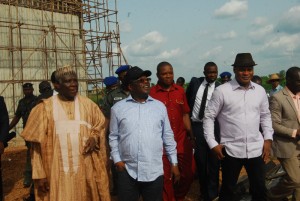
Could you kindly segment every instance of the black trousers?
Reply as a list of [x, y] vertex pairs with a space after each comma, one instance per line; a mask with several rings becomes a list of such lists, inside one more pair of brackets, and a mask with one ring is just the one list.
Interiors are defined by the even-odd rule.
[[130, 176], [126, 170], [122, 171], [117, 171], [118, 177], [117, 176], [118, 182], [118, 201], [138, 201], [140, 196], [143, 198], [143, 201], [162, 201], [163, 185], [163, 175], [156, 178], [156, 180], [149, 182], [141, 182], [134, 179]]
[[267, 201], [267, 196], [266, 194], [267, 190], [265, 184], [265, 171], [263, 158], [261, 156], [254, 158], [246, 159], [235, 158], [228, 155], [224, 149], [225, 158], [222, 161], [222, 185], [221, 187], [219, 201], [235, 201], [236, 197], [234, 193], [234, 189], [236, 185], [240, 172], [243, 166], [244, 166], [247, 172], [249, 180], [252, 198], [253, 201]]
[[220, 162], [217, 158], [209, 148], [206, 141], [204, 137], [203, 128], [203, 124], [200, 122], [192, 122], [192, 126], [193, 132], [196, 138], [196, 144], [194, 156], [196, 162], [197, 172], [199, 179], [201, 197], [206, 201], [210, 201], [218, 197], [219, 191], [219, 176]]
[[3, 192], [2, 176], [2, 170], [1, 157], [1, 153], [0, 156], [0, 201], [2, 201], [4, 197]]

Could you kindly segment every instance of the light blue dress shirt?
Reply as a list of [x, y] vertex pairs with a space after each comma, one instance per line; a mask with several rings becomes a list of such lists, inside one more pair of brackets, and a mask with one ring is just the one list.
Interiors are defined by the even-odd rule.
[[116, 163], [121, 161], [125, 162], [125, 166], [128, 173], [132, 178], [145, 182], [153, 181], [159, 176], [163, 175], [163, 162], [162, 164], [163, 145], [171, 163], [177, 163], [177, 158], [176, 143], [174, 139], [174, 135], [170, 125], [166, 108], [160, 101], [156, 100], [149, 96], [145, 102], [141, 103], [136, 101], [130, 96], [115, 104], [111, 109], [110, 131], [109, 138], [109, 142], [111, 149], [111, 156], [115, 164]]
[[[238, 158], [253, 158], [262, 155], [264, 140], [273, 140], [273, 131], [271, 117], [267, 95], [263, 87], [255, 83], [251, 82], [248, 89], [241, 87], [235, 79], [222, 85], [216, 88], [206, 110], [204, 120], [204, 136], [210, 148], [217, 146], [218, 144], [214, 137], [214, 121], [216, 117], [219, 121], [220, 129], [221, 142], [225, 147], [226, 151], [230, 156]], [[258, 130], [261, 125], [263, 133]]]
[[269, 93], [269, 96], [271, 96], [283, 89], [284, 88], [280, 85], [278, 85], [275, 89], [271, 89]]

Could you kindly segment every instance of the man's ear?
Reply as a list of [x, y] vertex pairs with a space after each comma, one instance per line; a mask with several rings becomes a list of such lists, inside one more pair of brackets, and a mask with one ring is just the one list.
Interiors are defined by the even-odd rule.
[[128, 90], [131, 91], [132, 91], [132, 84], [128, 84]]
[[236, 68], [237, 67], [233, 66], [233, 72], [236, 73]]

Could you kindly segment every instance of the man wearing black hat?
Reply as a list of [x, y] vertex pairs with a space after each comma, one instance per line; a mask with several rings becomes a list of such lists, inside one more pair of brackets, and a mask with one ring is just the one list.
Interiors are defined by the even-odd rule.
[[180, 175], [177, 163], [177, 158], [176, 143], [174, 139], [174, 135], [171, 128], [166, 108], [163, 103], [155, 99], [148, 95], [150, 90], [150, 78], [148, 78], [151, 74], [149, 70], [144, 71], [138, 67], [132, 67], [127, 73], [124, 79], [124, 83], [128, 88], [131, 95], [113, 106], [111, 110], [111, 116], [109, 142], [111, 149], [111, 155], [116, 167], [118, 175], [118, 201], [138, 201], [141, 194], [144, 201], [162, 201], [163, 179], [163, 165], [162, 161], [163, 149], [163, 145], [169, 158], [171, 164], [171, 170], [175, 184], [179, 181]]
[[[9, 130], [16, 126], [16, 125], [22, 117], [23, 125], [23, 129], [25, 126], [31, 110], [35, 106], [37, 97], [33, 94], [34, 89], [32, 83], [26, 83], [22, 85], [23, 89], [23, 92], [25, 97], [20, 100], [19, 101], [17, 109], [15, 113], [15, 115], [11, 122], [9, 126]], [[27, 150], [27, 154], [26, 165], [24, 175], [24, 179], [23, 183], [24, 187], [28, 187], [30, 186], [32, 182], [31, 173], [32, 172], [30, 153], [30, 143], [26, 141]]]
[[[201, 77], [199, 78], [193, 77], [190, 82], [187, 88], [186, 93], [187, 100], [190, 108], [191, 109], [190, 114], [193, 132], [196, 138], [194, 159], [195, 158], [199, 180], [200, 188], [200, 196], [203, 201], [209, 201], [213, 200], [218, 196], [219, 190], [219, 170], [220, 166], [218, 160], [209, 149], [204, 137], [203, 128], [203, 119], [206, 107], [216, 87], [217, 87], [221, 84], [216, 81], [218, 74], [218, 69], [217, 65], [213, 62], [207, 62], [204, 67], [204, 72], [205, 77]], [[219, 134], [217, 121], [216, 126], [215, 133], [218, 139]]]
[[[232, 80], [220, 86], [215, 90], [207, 108], [204, 119], [204, 134], [208, 145], [222, 162], [222, 183], [219, 200], [222, 201], [228, 201], [235, 200], [234, 189], [238, 179], [242, 167], [244, 166], [247, 172], [250, 183], [250, 192], [252, 196], [252, 200], [259, 201], [263, 201], [267, 200], [266, 192], [264, 163], [269, 159], [270, 152], [273, 135], [273, 131], [269, 107], [268, 98], [263, 87], [250, 81], [254, 72], [253, 67], [255, 64], [250, 53], [238, 53], [232, 68], [236, 77]], [[220, 127], [220, 143], [217, 142], [214, 136], [214, 121], [217, 117]], [[263, 132], [259, 132], [260, 124]]]
[[[110, 119], [110, 115], [111, 107], [116, 103], [121, 100], [128, 97], [129, 93], [128, 89], [127, 88], [124, 84], [124, 78], [127, 72], [130, 68], [132, 66], [128, 65], [121, 65], [115, 72], [118, 76], [118, 78], [121, 83], [114, 89], [109, 91], [104, 98], [103, 103], [102, 107], [101, 105], [101, 110], [106, 118], [105, 127], [108, 131], [108, 127]], [[111, 192], [112, 195], [116, 195], [117, 191], [117, 186], [116, 184], [117, 178], [114, 165], [111, 168], [113, 180], [113, 188]]]

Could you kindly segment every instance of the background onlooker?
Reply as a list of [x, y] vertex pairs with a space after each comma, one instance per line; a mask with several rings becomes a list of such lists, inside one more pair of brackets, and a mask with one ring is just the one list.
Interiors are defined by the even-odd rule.
[[223, 84], [231, 80], [231, 73], [229, 72], [222, 72], [220, 75], [222, 85]]
[[269, 84], [271, 84], [272, 88], [269, 93], [269, 96], [271, 96], [279, 91], [283, 89], [284, 88], [280, 85], [280, 81], [281, 79], [277, 73], [273, 74], [271, 74], [268, 81], [266, 82]]
[[182, 77], [178, 77], [176, 81], [176, 84], [180, 86], [184, 87], [185, 81], [186, 80]]

